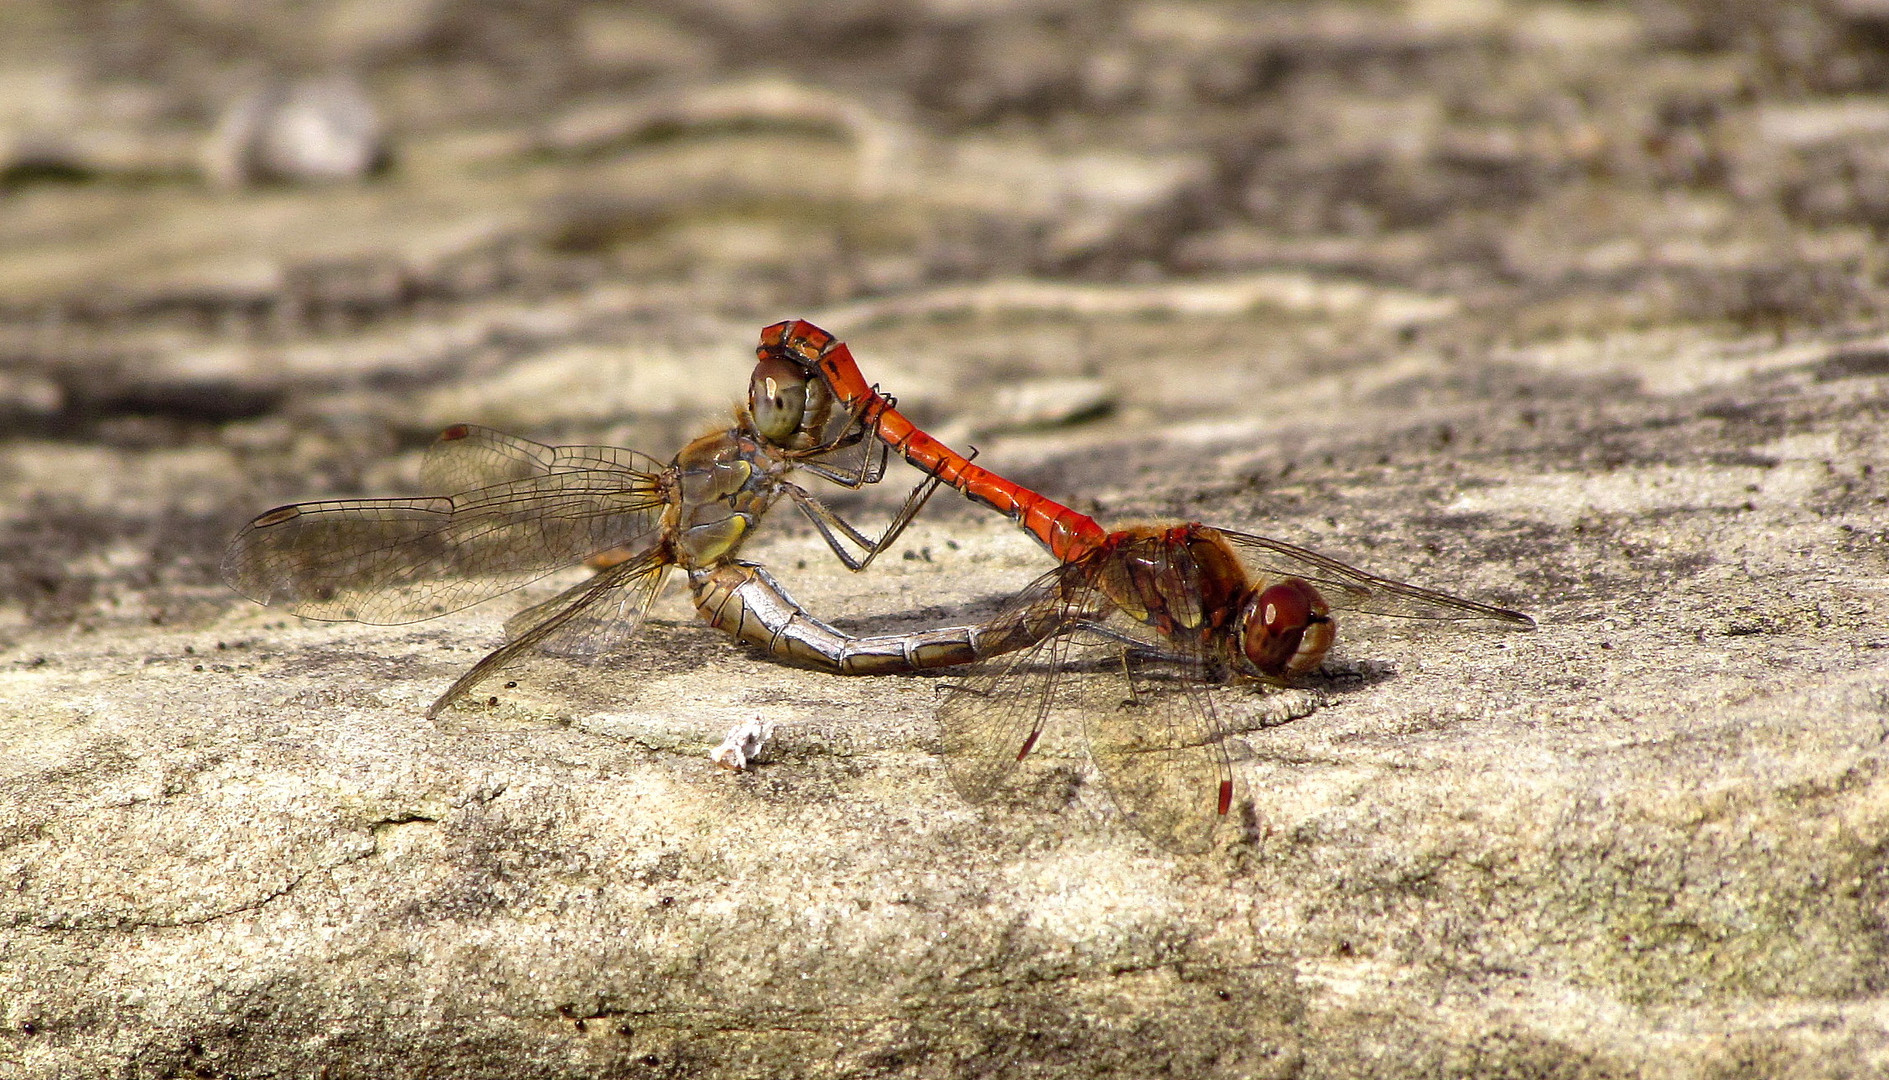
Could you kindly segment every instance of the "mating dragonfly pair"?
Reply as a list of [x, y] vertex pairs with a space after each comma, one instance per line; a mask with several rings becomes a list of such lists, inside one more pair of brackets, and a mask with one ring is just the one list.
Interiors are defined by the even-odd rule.
[[[686, 573], [697, 609], [709, 623], [784, 660], [843, 674], [884, 674], [969, 664], [964, 677], [943, 688], [939, 712], [950, 779], [972, 802], [986, 800], [1054, 718], [1078, 719], [1112, 800], [1135, 827], [1164, 847], [1199, 851], [1229, 810], [1234, 792], [1225, 731], [1208, 687], [1232, 681], [1282, 682], [1318, 668], [1337, 633], [1333, 610], [1524, 629], [1535, 624], [1523, 614], [1376, 576], [1292, 544], [1190, 522], [1105, 530], [1097, 521], [976, 465], [917, 428], [862, 376], [848, 348], [811, 323], [795, 320], [764, 329], [747, 401], [736, 407], [733, 427], [694, 440], [666, 465], [632, 450], [601, 446], [550, 447], [464, 423], [446, 429], [425, 456], [422, 497], [302, 503], [270, 510], [244, 527], [230, 544], [222, 569], [237, 592], [304, 617], [395, 624], [434, 618], [502, 594], [581, 561], [599, 569], [590, 579], [507, 620], [508, 642], [467, 671], [427, 709], [431, 718], [528, 650], [592, 657], [611, 650], [637, 629], [673, 567]], [[860, 571], [893, 542], [942, 483], [1009, 517], [1046, 547], [1059, 564], [1016, 595], [987, 623], [881, 636], [849, 636], [804, 611], [763, 567], [738, 557], [744, 540], [771, 506], [785, 497], [807, 516], [846, 567]], [[862, 532], [788, 478], [797, 468], [853, 489], [882, 480], [891, 452], [928, 474], [877, 538]]]

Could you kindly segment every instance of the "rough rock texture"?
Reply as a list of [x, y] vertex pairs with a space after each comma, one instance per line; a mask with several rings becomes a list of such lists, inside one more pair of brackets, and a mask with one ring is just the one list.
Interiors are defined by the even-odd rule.
[[[0, 1076], [1117, 1076], [1860, 1077], [1889, 1073], [1889, 319], [1889, 18], [1881, 4], [1725, 0], [794, 4], [95, 3], [0, 11]], [[781, 667], [718, 637], [673, 597], [627, 651], [593, 667], [545, 657], [520, 668], [498, 704], [424, 722], [423, 705], [489, 647], [513, 601], [406, 628], [304, 624], [234, 598], [215, 579], [220, 548], [241, 521], [280, 501], [410, 489], [420, 445], [446, 421], [479, 420], [548, 441], [611, 441], [666, 456], [740, 394], [761, 324], [808, 316], [850, 341], [869, 375], [985, 462], [1111, 521], [1174, 515], [1282, 537], [1397, 576], [1530, 610], [1540, 633], [1418, 632], [1353, 620], [1327, 669], [1289, 697], [1220, 691], [1241, 726], [1237, 823], [1209, 856], [1162, 855], [1115, 817], [1069, 732], [1055, 733], [994, 806], [960, 803], [934, 757], [933, 678], [840, 679]], [[852, 578], [784, 511], [753, 548], [815, 611], [862, 630], [980, 618], [1047, 565], [1004, 521], [941, 497], [896, 558]], [[228, 103], [275, 80], [355, 78], [386, 124], [388, 168], [354, 183], [216, 189], [199, 164]], [[730, 727], [759, 715], [780, 726], [754, 771], [732, 775], [704, 757]], [[897, 505], [892, 485], [835, 503], [869, 523]]]

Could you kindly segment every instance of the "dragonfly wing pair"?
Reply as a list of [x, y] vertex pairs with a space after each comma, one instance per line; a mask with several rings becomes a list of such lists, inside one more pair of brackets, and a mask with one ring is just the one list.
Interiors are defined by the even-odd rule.
[[986, 632], [990, 656], [942, 691], [939, 715], [948, 774], [955, 789], [970, 802], [987, 801], [1051, 723], [1080, 724], [1090, 753], [1113, 804], [1135, 828], [1164, 848], [1195, 853], [1209, 847], [1218, 818], [1225, 813], [1233, 789], [1223, 728], [1214, 709], [1205, 660], [1197, 650], [1176, 649], [1173, 641], [1157, 640], [1098, 587], [1099, 575], [1080, 562], [1050, 570], [1005, 606]]
[[[655, 556], [665, 504], [659, 462], [630, 450], [597, 446], [550, 447], [470, 424], [448, 428], [429, 450], [421, 471], [427, 488], [441, 494], [417, 498], [336, 500], [281, 507], [257, 517], [233, 539], [222, 566], [226, 579], [243, 595], [307, 618], [401, 624], [437, 617], [498, 596], [615, 546], [642, 553], [569, 591], [553, 603], [576, 604], [554, 621], [545, 620], [548, 604], [527, 610], [538, 619], [508, 623], [514, 642], [473, 670], [482, 676], [526, 647], [592, 654], [632, 632], [662, 582], [666, 561]], [[477, 680], [464, 679], [434, 705], [434, 712]]]

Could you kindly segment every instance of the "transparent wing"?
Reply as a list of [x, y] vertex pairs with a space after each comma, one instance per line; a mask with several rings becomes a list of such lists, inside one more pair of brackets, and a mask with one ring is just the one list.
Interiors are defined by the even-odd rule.
[[662, 471], [663, 463], [633, 450], [607, 446], [579, 445], [552, 447], [474, 424], [456, 424], [446, 428], [428, 449], [420, 470], [423, 487], [431, 495], [453, 495], [557, 472], [598, 470], [653, 474]]
[[1096, 678], [1066, 680], [1071, 689], [1080, 689], [1086, 698], [1074, 704], [1083, 711], [1090, 752], [1114, 805], [1137, 830], [1164, 849], [1198, 853], [1210, 847], [1214, 830], [1230, 805], [1232, 780], [1224, 734], [1206, 686], [1158, 662], [1145, 664], [1131, 651], [1120, 659], [1128, 680]]
[[[538, 651], [563, 656], [594, 658], [619, 650], [641, 625], [665, 578], [659, 574], [648, 589], [619, 587], [598, 597], [590, 597], [596, 576], [580, 582], [551, 599], [525, 609], [507, 618], [503, 626], [508, 641], [517, 641], [533, 633], [545, 621], [569, 607], [582, 606], [536, 643]], [[673, 564], [666, 553], [645, 550], [599, 570], [606, 573], [627, 562], [645, 563], [654, 560], [665, 569]]]
[[1274, 577], [1301, 577], [1315, 586], [1332, 608], [1397, 617], [1452, 621], [1485, 620], [1516, 629], [1534, 629], [1535, 621], [1528, 615], [1373, 575], [1328, 557], [1284, 542], [1259, 536], [1216, 530], [1237, 547], [1249, 568]]
[[1137, 830], [1169, 850], [1196, 851], [1206, 849], [1231, 789], [1230, 766], [1199, 658], [1182, 642], [1164, 640], [1109, 601], [1095, 584], [1103, 568], [1074, 562], [1043, 576], [999, 615], [990, 628], [1004, 645], [1033, 640], [1030, 646], [977, 663], [962, 680], [945, 690], [939, 713], [948, 773], [954, 788], [971, 803], [989, 799], [1050, 723], [1079, 723], [1111, 801]]
[[1075, 566], [1066, 564], [1040, 577], [1003, 608], [987, 627], [981, 643], [995, 655], [967, 667], [964, 677], [944, 687], [938, 713], [948, 778], [965, 800], [975, 803], [989, 799], [1006, 776], [1033, 747], [1046, 722], [1057, 685], [1067, 663], [1071, 632], [1082, 601], [1092, 595]]
[[551, 472], [451, 495], [411, 499], [343, 500], [300, 504], [273, 509], [247, 524], [232, 541], [221, 564], [226, 581], [241, 594], [309, 618], [395, 624], [433, 618], [506, 592], [614, 546], [640, 547], [659, 526], [664, 503], [655, 474], [611, 467]]
[[[617, 622], [615, 641], [629, 637], [639, 627], [671, 568], [664, 548], [654, 546], [637, 557], [613, 566], [561, 595], [557, 600], [570, 602], [524, 630], [466, 672], [429, 707], [426, 714], [429, 720], [522, 654], [537, 650], [555, 651], [568, 633], [591, 634], [599, 624]], [[552, 605], [544, 604], [527, 610], [541, 613]]]
[[[1199, 637], [1162, 638], [1118, 608], [1109, 611], [1101, 622], [1085, 628], [1085, 635], [1108, 647], [1116, 675], [1065, 679], [1055, 711], [1080, 711], [1091, 755], [1114, 805], [1138, 831], [1162, 848], [1190, 853], [1208, 849], [1216, 826], [1231, 805], [1232, 781], [1225, 739], [1208, 686], [1214, 679], [1199, 652]], [[1180, 577], [1198, 576], [1183, 554], [1168, 560]]]

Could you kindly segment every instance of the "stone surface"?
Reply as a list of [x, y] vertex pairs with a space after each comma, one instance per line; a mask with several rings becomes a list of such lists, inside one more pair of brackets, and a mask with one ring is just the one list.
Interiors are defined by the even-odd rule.
[[[307, 28], [301, 5], [10, 5], [0, 16], [0, 744], [0, 1076], [1122, 1076], [1857, 1077], [1889, 1072], [1889, 470], [1889, 293], [1879, 239], [1889, 210], [1889, 61], [1868, 5], [1463, 2], [798, 5], [342, 5]], [[446, 421], [481, 420], [546, 441], [612, 441], [666, 457], [740, 395], [761, 325], [801, 315], [835, 331], [917, 420], [977, 441], [981, 461], [1111, 522], [1181, 516], [1295, 541], [1380, 572], [1530, 611], [1532, 636], [1348, 622], [1326, 669], [1289, 695], [1216, 690], [1238, 732], [1236, 820], [1207, 856], [1167, 856], [1120, 823], [1071, 732], [1053, 732], [994, 804], [965, 806], [943, 780], [930, 713], [939, 677], [843, 679], [781, 667], [717, 636], [672, 595], [627, 649], [592, 666], [546, 656], [519, 666], [496, 706], [420, 715], [528, 597], [405, 628], [303, 623], [238, 600], [216, 580], [221, 547], [246, 518], [285, 500], [411, 491], [422, 445]], [[892, 557], [853, 577], [786, 511], [750, 547], [814, 612], [859, 630], [981, 619], [1048, 562], [997, 517], [940, 497]], [[221, 108], [246, 86], [348, 70], [385, 120], [391, 167], [352, 183], [214, 190], [195, 167]], [[981, 415], [1009, 386], [1082, 386], [1110, 405], [1034, 428]], [[733, 727], [760, 718], [776, 732], [746, 773], [706, 757]], [[862, 523], [884, 520], [913, 473], [834, 503]]]

